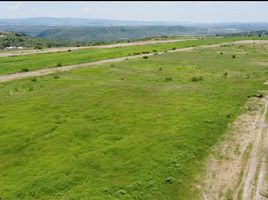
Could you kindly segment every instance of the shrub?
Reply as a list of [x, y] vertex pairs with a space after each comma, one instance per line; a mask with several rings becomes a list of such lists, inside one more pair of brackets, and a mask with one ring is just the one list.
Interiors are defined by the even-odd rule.
[[115, 67], [115, 65], [113, 64], [111, 64], [110, 67]]
[[199, 77], [192, 77], [191, 80], [193, 82], [199, 81], [203, 81], [203, 77], [201, 76], [197, 76]]
[[142, 54], [146, 54], [151, 53], [149, 51], [146, 51], [142, 52]]
[[34, 49], [42, 49], [42, 47], [40, 46], [35, 46]]
[[220, 52], [220, 55], [223, 55], [223, 52]]
[[173, 47], [172, 50], [176, 50], [176, 47]]
[[236, 57], [236, 55], [232, 55], [232, 58], [235, 59]]
[[68, 52], [71, 52], [70, 48], [69, 50], [68, 48]]
[[165, 179], [165, 182], [169, 184], [171, 184], [175, 182], [175, 178], [171, 177], [169, 177]]
[[38, 79], [34, 78], [30, 80], [33, 82], [36, 82], [37, 80]]
[[56, 63], [58, 64], [55, 66], [60, 67], [63, 65], [61, 63]]
[[120, 189], [117, 193], [121, 195], [126, 195], [128, 193], [126, 191], [121, 189], [121, 191]]
[[166, 76], [165, 81], [172, 81], [172, 78], [171, 77], [167, 77]]
[[33, 91], [33, 87], [30, 87], [26, 90], [30, 91]]
[[150, 57], [146, 56], [143, 56], [144, 59], [148, 59]]
[[161, 66], [158, 70], [158, 71], [162, 71], [162, 70]]
[[28, 72], [29, 71], [28, 68], [25, 68], [21, 69], [21, 72]]
[[58, 79], [61, 78], [57, 75], [54, 76], [55, 79]]
[[157, 50], [153, 50], [153, 52], [157, 52]]

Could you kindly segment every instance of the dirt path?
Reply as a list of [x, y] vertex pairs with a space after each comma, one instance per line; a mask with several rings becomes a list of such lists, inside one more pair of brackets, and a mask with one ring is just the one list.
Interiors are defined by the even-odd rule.
[[90, 46], [74, 47], [66, 47], [52, 48], [40, 50], [31, 50], [11, 51], [4, 51], [0, 52], [0, 57], [18, 56], [23, 55], [39, 54], [46, 53], [59, 52], [71, 50], [89, 49], [93, 49], [112, 48], [116, 47], [135, 46], [139, 46], [153, 44], [169, 43], [176, 42], [192, 40], [197, 40], [194, 38], [190, 39], [162, 40], [156, 40], [140, 41], [127, 43], [123, 43], [107, 45]]
[[251, 199], [256, 200], [260, 200], [263, 198], [260, 194], [260, 188], [262, 187], [265, 170], [264, 171], [264, 166], [262, 161], [263, 157], [263, 153], [262, 153], [265, 142], [264, 137], [266, 140], [265, 132], [266, 134], [265, 121], [265, 116], [267, 112], [267, 102], [263, 113], [260, 117], [258, 121], [257, 128], [256, 136], [253, 145], [247, 165], [245, 178], [241, 184], [241, 185], [245, 185], [243, 187], [242, 199], [245, 200], [249, 200]]
[[261, 200], [268, 199], [263, 196], [267, 194], [266, 189], [265, 181], [267, 167], [266, 163], [268, 150], [268, 134], [267, 125], [265, 121], [267, 112], [268, 101], [268, 97], [260, 99], [255, 98], [247, 103], [248, 112], [238, 117], [231, 128], [229, 134], [228, 132], [220, 144], [216, 146], [207, 163], [206, 169], [206, 173], [203, 184], [204, 188], [202, 199], [209, 200]]
[[[0, 75], [0, 83], [18, 79], [22, 79], [25, 78], [38, 76], [50, 74], [58, 72], [68, 71], [76, 68], [80, 68], [94, 66], [103, 64], [108, 63], [119, 62], [128, 59], [142, 58], [144, 56], [152, 56], [155, 54], [153, 53], [149, 53], [147, 54], [137, 55], [124, 57], [109, 59], [92, 62], [85, 63], [72, 65], [64, 66], [62, 67], [46, 68], [33, 71], [27, 72], [16, 73], [4, 75]], [[194, 49], [208, 48], [217, 47], [226, 44], [235, 44], [238, 42], [229, 42], [227, 43], [218, 44], [212, 45], [206, 45], [195, 47], [190, 47], [173, 50], [171, 50], [164, 52], [158, 52], [158, 54], [162, 54], [168, 52], [173, 52], [190, 51]], [[255, 43], [258, 41], [252, 40], [248, 41], [247, 39], [244, 43]], [[268, 41], [260, 41], [263, 42], [267, 42], [268, 44]], [[241, 42], [243, 41], [239, 41], [239, 45]]]

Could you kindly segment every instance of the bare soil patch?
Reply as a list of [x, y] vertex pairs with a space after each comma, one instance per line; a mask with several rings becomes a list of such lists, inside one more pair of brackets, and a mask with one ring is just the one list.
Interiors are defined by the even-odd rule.
[[266, 166], [263, 161], [265, 153], [267, 153], [267, 134], [268, 134], [265, 122], [265, 117], [267, 110], [267, 106], [268, 98], [258, 98], [254, 97], [247, 103], [246, 107], [248, 111], [237, 118], [228, 132], [224, 137], [219, 144], [214, 147], [213, 152], [210, 156], [207, 162], [205, 176], [203, 182], [203, 199], [210, 200], [225, 200], [227, 199], [260, 200], [265, 197], [260, 193], [265, 193], [264, 182], [265, 178]]

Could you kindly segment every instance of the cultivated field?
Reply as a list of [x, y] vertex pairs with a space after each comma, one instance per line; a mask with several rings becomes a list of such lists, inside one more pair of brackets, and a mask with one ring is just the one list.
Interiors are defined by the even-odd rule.
[[[245, 44], [225, 44], [221, 46], [161, 54], [114, 63], [110, 63], [86, 68], [0, 83], [0, 196], [2, 200], [25, 199], [48, 199], [133, 200], [188, 200], [203, 199], [203, 175], [212, 147], [217, 144], [224, 134], [228, 134], [229, 126], [238, 116], [246, 111], [244, 106], [251, 97], [267, 89], [267, 85], [263, 84], [268, 78], [268, 44], [260, 42]], [[68, 52], [42, 54], [0, 58], [0, 75], [16, 72], [88, 62], [131, 55], [142, 52], [162, 51], [187, 47], [222, 43], [257, 38], [222, 38], [186, 41], [171, 43], [103, 49], [86, 49]]]

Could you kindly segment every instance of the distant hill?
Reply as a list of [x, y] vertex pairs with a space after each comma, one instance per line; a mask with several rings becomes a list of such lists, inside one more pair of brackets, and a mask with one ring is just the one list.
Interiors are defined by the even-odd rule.
[[25, 48], [29, 48], [30, 47], [39, 49], [45, 47], [55, 47], [66, 46], [70, 45], [70, 43], [58, 41], [51, 40], [47, 39], [39, 38], [34, 38], [21, 33], [9, 32], [0, 32], [0, 49], [4, 49], [5, 47], [16, 46], [16, 47], [20, 46]]
[[34, 18], [12, 19], [0, 19], [0, 26], [14, 25], [25, 26], [128, 26], [149, 25], [169, 25], [171, 24], [167, 22], [155, 21], [135, 21], [121, 20], [99, 19], [95, 19], [73, 18], [57, 18], [45, 17], [42, 17], [38, 18]]
[[102, 41], [106, 42], [120, 40], [131, 40], [139, 38], [164, 36], [162, 35], [171, 36], [182, 35], [184, 34], [193, 35], [194, 30], [190, 27], [176, 26], [114, 26], [110, 27], [104, 26], [106, 27], [100, 26], [102, 27], [77, 27], [59, 28], [49, 29], [41, 32], [37, 37], [54, 39], [66, 41], [67, 40], [75, 42], [90, 41]]
[[243, 33], [253, 31], [268, 30], [268, 23], [263, 22], [255, 23], [207, 23], [173, 22], [151, 22], [115, 20], [101, 19], [90, 19], [68, 18], [49, 18], [45, 17], [43, 18], [10, 19], [0, 19], [0, 31], [12, 31], [29, 35], [35, 37], [51, 39], [69, 42], [91, 43], [94, 42], [108, 42], [126, 40], [133, 40], [148, 37], [157, 37], [165, 35], [167, 36], [188, 35], [207, 35], [214, 36], [212, 35], [232, 34]]
[[225, 36], [260, 36], [258, 37], [264, 36], [268, 36], [268, 31], [266, 30], [261, 30], [257, 31], [253, 31], [241, 32], [237, 33], [223, 34]]

